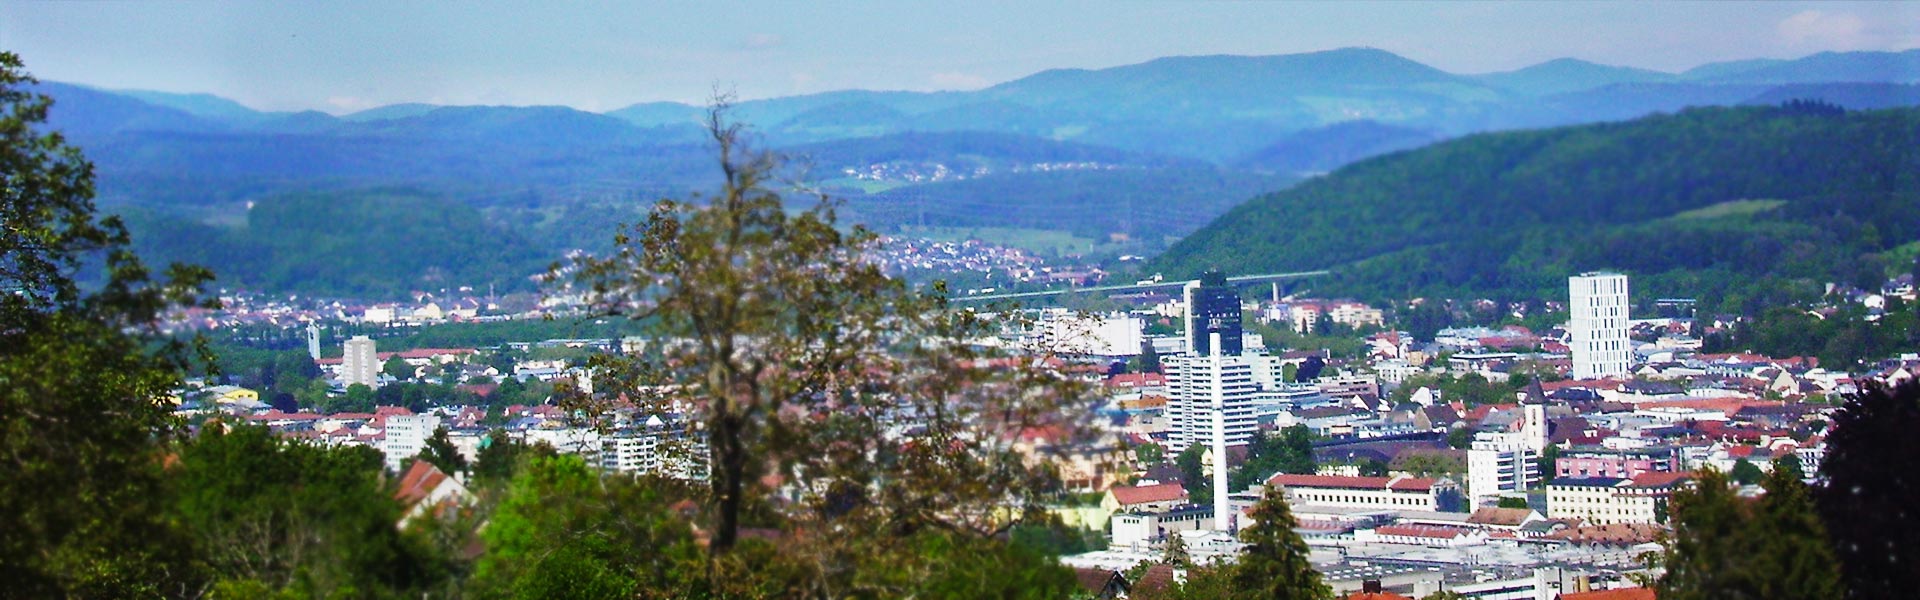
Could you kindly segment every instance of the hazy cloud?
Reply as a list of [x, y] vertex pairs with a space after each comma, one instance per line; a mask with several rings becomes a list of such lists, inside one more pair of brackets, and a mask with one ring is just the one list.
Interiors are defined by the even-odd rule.
[[1818, 10], [1808, 10], [1790, 16], [1782, 20], [1778, 26], [1779, 34], [1788, 42], [1797, 46], [1811, 46], [1839, 50], [1856, 50], [1879, 46], [1878, 42], [1868, 29], [1866, 21], [1851, 13], [1829, 13]]
[[357, 97], [341, 96], [334, 96], [326, 99], [326, 104], [334, 109], [334, 114], [342, 114], [369, 109], [382, 105], [381, 103]]

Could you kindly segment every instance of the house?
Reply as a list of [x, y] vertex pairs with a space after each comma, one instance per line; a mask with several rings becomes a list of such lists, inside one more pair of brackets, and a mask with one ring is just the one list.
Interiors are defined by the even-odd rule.
[[403, 528], [411, 521], [430, 512], [437, 515], [467, 504], [473, 500], [473, 496], [461, 482], [424, 460], [414, 460], [400, 480], [393, 497], [403, 506], [403, 515], [399, 525]]
[[1074, 597], [1107, 600], [1127, 597], [1129, 588], [1126, 578], [1118, 571], [1109, 569], [1074, 567], [1076, 579], [1084, 593]]
[[1180, 483], [1164, 483], [1155, 485], [1131, 486], [1116, 486], [1109, 489], [1102, 499], [1101, 507], [1110, 513], [1127, 512], [1160, 512], [1188, 503], [1189, 494]]
[[1556, 600], [1654, 600], [1658, 597], [1652, 588], [1636, 587], [1634, 588], [1624, 588], [1566, 593], [1557, 596]]

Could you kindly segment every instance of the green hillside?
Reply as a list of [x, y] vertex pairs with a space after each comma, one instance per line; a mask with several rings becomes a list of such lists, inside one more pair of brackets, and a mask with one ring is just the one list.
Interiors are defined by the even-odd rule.
[[1880, 253], [1920, 238], [1920, 109], [1844, 112], [1827, 105], [1796, 104], [1785, 107], [1707, 108], [1619, 123], [1478, 135], [1361, 162], [1280, 192], [1253, 198], [1173, 246], [1148, 268], [1183, 277], [1213, 266], [1240, 274], [1333, 268], [1337, 274], [1317, 284], [1320, 292], [1391, 298], [1427, 294], [1554, 297], [1564, 294], [1564, 276], [1589, 269], [1620, 269], [1635, 275], [1636, 296], [1697, 295], [1709, 306], [1747, 307], [1767, 298], [1808, 294], [1826, 281], [1867, 282], [1894, 267]]

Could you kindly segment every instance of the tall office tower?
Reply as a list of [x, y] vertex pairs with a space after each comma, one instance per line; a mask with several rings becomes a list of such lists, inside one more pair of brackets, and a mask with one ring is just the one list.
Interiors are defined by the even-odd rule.
[[344, 385], [349, 386], [356, 384], [378, 387], [379, 383], [378, 376], [381, 368], [376, 351], [375, 342], [365, 335], [353, 337], [345, 342], [341, 378]]
[[1185, 333], [1188, 353], [1195, 356], [1204, 356], [1215, 353], [1214, 334], [1218, 334], [1219, 354], [1237, 356], [1243, 352], [1243, 338], [1241, 304], [1236, 290], [1228, 284], [1224, 274], [1210, 269], [1198, 281], [1190, 282], [1184, 287], [1186, 312]]
[[1627, 275], [1595, 272], [1569, 278], [1571, 324], [1570, 329], [1573, 378], [1581, 380], [1625, 376], [1630, 366], [1631, 345], [1628, 336], [1629, 289]]
[[441, 425], [440, 417], [430, 414], [421, 415], [394, 415], [387, 417], [384, 436], [379, 448], [384, 453], [388, 469], [401, 473], [407, 466], [425, 447], [426, 442]]
[[1217, 355], [1182, 355], [1163, 359], [1168, 382], [1170, 400], [1167, 411], [1170, 422], [1169, 450], [1178, 453], [1190, 446], [1210, 444], [1215, 433], [1213, 419], [1217, 405], [1224, 419], [1224, 440], [1227, 445], [1245, 445], [1258, 431], [1255, 409], [1259, 388], [1255, 383], [1253, 357]]

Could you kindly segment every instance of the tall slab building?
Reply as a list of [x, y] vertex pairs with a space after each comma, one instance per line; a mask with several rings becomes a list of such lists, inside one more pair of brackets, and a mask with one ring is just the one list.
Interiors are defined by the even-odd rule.
[[1629, 288], [1627, 275], [1614, 273], [1592, 272], [1569, 278], [1570, 343], [1573, 378], [1581, 380], [1626, 376], [1630, 367], [1631, 345], [1628, 335], [1629, 325]]
[[375, 342], [366, 336], [355, 336], [345, 342], [342, 366], [341, 379], [344, 385], [349, 386], [356, 384], [378, 387], [379, 383], [378, 377], [381, 369], [381, 365], [377, 356]]
[[1193, 446], [1205, 446], [1213, 456], [1214, 529], [1224, 531], [1234, 528], [1234, 516], [1229, 509], [1227, 489], [1227, 447], [1246, 444], [1259, 433], [1254, 404], [1259, 390], [1255, 382], [1253, 357], [1243, 355], [1243, 331], [1241, 305], [1237, 292], [1218, 271], [1209, 271], [1200, 279], [1185, 286], [1187, 354], [1164, 359], [1169, 389], [1170, 449], [1177, 453]]

